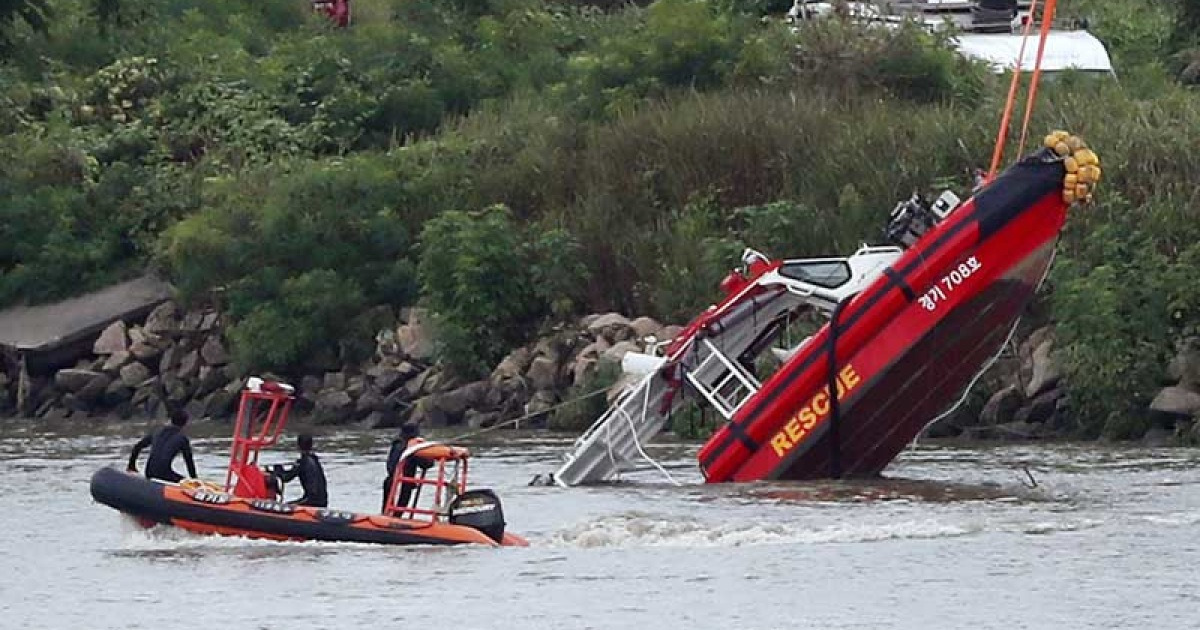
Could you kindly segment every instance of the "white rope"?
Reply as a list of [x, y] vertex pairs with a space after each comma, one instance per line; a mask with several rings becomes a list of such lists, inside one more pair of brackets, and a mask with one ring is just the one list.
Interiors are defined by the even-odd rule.
[[[635, 446], [640, 456], [648, 462], [660, 472], [672, 484], [678, 486], [682, 485], [679, 481], [675, 480], [665, 468], [646, 453], [641, 444], [631, 416], [622, 409], [621, 412], [625, 417], [630, 428]], [[649, 401], [649, 392], [650, 388], [646, 386], [642, 409], [642, 422], [645, 422], [646, 411]]]
[[544, 410], [528, 413], [473, 431], [456, 436], [447, 441], [452, 443], [459, 442], [471, 438], [518, 423], [523, 420], [533, 418], [542, 415], [548, 415], [549, 413], [566, 406], [598, 395], [606, 392], [608, 388], [601, 388], [572, 399], [561, 402]]

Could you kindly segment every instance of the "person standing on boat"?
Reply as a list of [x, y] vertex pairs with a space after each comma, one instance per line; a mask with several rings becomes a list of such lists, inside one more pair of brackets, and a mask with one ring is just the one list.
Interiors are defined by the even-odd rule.
[[287, 482], [299, 477], [304, 494], [298, 499], [288, 502], [294, 505], [317, 507], [327, 507], [327, 485], [323, 467], [313, 449], [313, 437], [308, 434], [300, 434], [297, 440], [300, 457], [294, 464], [287, 466], [276, 464], [272, 470], [274, 476], [283, 482]]
[[[385, 515], [388, 510], [387, 502], [397, 466], [405, 450], [410, 446], [425, 441], [420, 437], [418, 424], [406, 423], [402, 428], [397, 438], [392, 441], [386, 464], [387, 474], [382, 485], [382, 511]], [[419, 466], [423, 471], [431, 466], [432, 462], [414, 455], [406, 458], [402, 473], [406, 477], [413, 477], [416, 473]], [[397, 506], [407, 507], [414, 487], [411, 482], [403, 482], [397, 500]]]
[[189, 419], [187, 412], [182, 409], [171, 409], [169, 413], [170, 423], [145, 436], [134, 445], [127, 466], [129, 472], [137, 473], [137, 460], [142, 450], [149, 445], [150, 451], [146, 464], [145, 474], [147, 478], [161, 480], [176, 483], [183, 479], [182, 475], [173, 470], [172, 464], [177, 455], [182, 453], [189, 477], [193, 478], [197, 476], [189, 439], [183, 430]]

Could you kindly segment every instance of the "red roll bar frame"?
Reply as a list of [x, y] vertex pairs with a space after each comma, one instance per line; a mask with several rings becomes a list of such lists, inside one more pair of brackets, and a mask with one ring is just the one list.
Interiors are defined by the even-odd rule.
[[251, 377], [243, 389], [235, 424], [224, 490], [240, 497], [253, 498], [273, 498], [274, 493], [267, 488], [264, 476], [258, 466], [259, 453], [265, 448], [276, 444], [286, 423], [293, 400], [294, 388], [288, 385]]

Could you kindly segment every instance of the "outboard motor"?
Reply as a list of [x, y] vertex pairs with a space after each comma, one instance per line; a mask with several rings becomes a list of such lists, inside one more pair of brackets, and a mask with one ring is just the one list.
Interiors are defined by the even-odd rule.
[[923, 234], [943, 220], [961, 204], [959, 198], [950, 191], [945, 191], [930, 205], [918, 192], [907, 200], [901, 202], [891, 211], [888, 225], [885, 231], [885, 237], [888, 242], [903, 248], [911, 247]]
[[937, 223], [937, 219], [933, 214], [924, 198], [916, 192], [912, 197], [897, 204], [890, 214], [889, 221], [885, 231], [885, 237], [888, 242], [903, 248], [909, 247]]
[[506, 525], [500, 500], [491, 489], [477, 489], [464, 492], [456, 497], [452, 502], [449, 509], [449, 523], [467, 526], [477, 529], [498, 543], [502, 541]]

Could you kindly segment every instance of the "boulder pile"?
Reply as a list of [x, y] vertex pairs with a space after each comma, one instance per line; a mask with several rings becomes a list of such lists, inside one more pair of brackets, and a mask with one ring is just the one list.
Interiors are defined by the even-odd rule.
[[58, 370], [48, 377], [32, 379], [31, 389], [33, 416], [63, 418], [76, 415], [113, 414], [126, 418], [136, 414], [157, 415], [164, 400], [186, 407], [194, 415], [222, 416], [230, 412], [236, 400], [243, 376], [233, 367], [221, 333], [221, 316], [212, 309], [184, 312], [173, 302], [168, 301], [155, 308], [142, 323], [131, 326], [120, 320], [107, 327], [94, 342], [91, 356], [79, 360], [74, 367]]
[[[646, 341], [668, 340], [680, 327], [665, 327], [650, 318], [629, 319], [616, 313], [590, 315], [509, 353], [486, 378], [465, 383], [433, 362], [435, 339], [429, 312], [420, 308], [404, 309], [397, 326], [377, 333], [375, 356], [365, 364], [288, 379], [297, 387], [296, 412], [319, 424], [356, 424], [372, 428], [397, 426], [411, 420], [432, 427], [462, 425], [474, 428], [490, 426], [505, 419], [524, 418], [529, 426], [545, 426], [548, 413], [581, 387], [608, 385], [601, 376], [603, 364], [619, 364], [626, 352], [643, 350]], [[91, 355], [50, 375], [32, 378], [30, 389], [32, 415], [37, 418], [58, 419], [115, 415], [122, 418], [162, 416], [165, 402], [184, 406], [194, 417], [227, 418], [233, 414], [246, 375], [233, 364], [225, 342], [221, 314], [211, 309], [185, 311], [172, 301], [155, 308], [142, 323], [114, 322], [95, 339]], [[12, 377], [0, 370], [0, 389], [8, 398]]]
[[[629, 319], [617, 313], [589, 315], [570, 326], [562, 326], [525, 347], [516, 348], [503, 358], [486, 378], [465, 383], [426, 363], [432, 350], [431, 331], [427, 328], [428, 314], [420, 309], [412, 309], [405, 322], [393, 332], [385, 331], [377, 337], [377, 360], [364, 373], [354, 413], [329, 413], [330, 417], [361, 419], [371, 427], [393, 426], [410, 421], [429, 426], [464, 425], [471, 428], [487, 427], [504, 420], [523, 419], [533, 426], [544, 426], [548, 412], [565, 401], [570, 392], [578, 392], [581, 387], [608, 385], [597, 381], [604, 363], [619, 364], [627, 351], [642, 351], [646, 342], [672, 338], [681, 328], [664, 326], [649, 318]], [[317, 393], [319, 413], [321, 395], [337, 396], [333, 389]], [[364, 398], [374, 405], [368, 408], [361, 404]], [[342, 403], [355, 396], [338, 397]]]
[[[296, 412], [319, 424], [354, 424], [370, 428], [393, 427], [409, 421], [432, 427], [462, 426], [474, 429], [506, 422], [527, 427], [547, 427], [554, 412], [580, 398], [607, 388], [610, 397], [618, 385], [619, 365], [627, 352], [646, 352], [650, 345], [671, 340], [682, 330], [645, 317], [631, 319], [617, 313], [594, 314], [557, 327], [530, 344], [510, 351], [485, 378], [464, 382], [434, 362], [435, 336], [429, 311], [419, 308], [402, 310], [398, 324], [377, 333], [375, 355], [364, 364], [303, 376], [282, 377], [297, 386]], [[29, 414], [38, 418], [163, 416], [165, 403], [182, 405], [195, 417], [228, 418], [233, 414], [246, 376], [233, 363], [225, 341], [221, 314], [212, 309], [183, 310], [175, 302], [164, 302], [139, 323], [114, 322], [93, 342], [92, 353], [71, 367], [20, 382], [14, 357], [4, 356], [0, 377], [0, 413], [17, 410], [19, 393]], [[1061, 367], [1056, 359], [1054, 327], [1047, 326], [1031, 331], [1015, 349], [1002, 356], [976, 389], [990, 394], [928, 428], [925, 436], [1012, 440], [1072, 436], [1079, 423], [1073, 418]], [[1182, 340], [1165, 371], [1170, 379], [1149, 405], [1150, 429], [1143, 439], [1148, 445], [1200, 441], [1200, 337]], [[575, 423], [590, 423], [596, 409], [575, 410]]]
[[1161, 389], [1150, 404], [1153, 424], [1145, 440], [1152, 442], [1180, 441], [1200, 445], [1200, 368], [1200, 338], [1191, 337], [1182, 340], [1177, 344], [1175, 357], [1170, 361], [1166, 369], [1167, 375], [1174, 384]]

